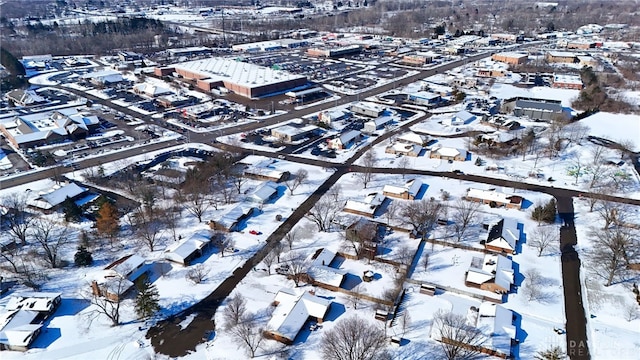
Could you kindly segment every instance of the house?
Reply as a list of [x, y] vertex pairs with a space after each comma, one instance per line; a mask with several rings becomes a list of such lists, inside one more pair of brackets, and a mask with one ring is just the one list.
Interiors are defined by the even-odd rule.
[[92, 294], [103, 297], [111, 301], [118, 301], [130, 291], [134, 286], [136, 281], [146, 274], [148, 267], [145, 259], [138, 255], [133, 254], [126, 256], [115, 261], [106, 267], [91, 283]]
[[369, 194], [365, 197], [363, 201], [353, 200], [347, 200], [343, 210], [345, 212], [351, 213], [368, 217], [373, 218], [380, 207], [386, 198], [384, 195], [376, 192]]
[[521, 209], [523, 200], [524, 200], [521, 196], [513, 195], [500, 192], [495, 189], [484, 190], [471, 188], [469, 189], [465, 198], [466, 200], [479, 202], [490, 205], [492, 207], [496, 207], [503, 206], [507, 208]]
[[445, 160], [458, 161], [466, 161], [467, 155], [468, 154], [466, 150], [440, 146], [435, 148], [430, 151], [429, 157], [432, 158]]
[[505, 359], [512, 357], [511, 347], [513, 342], [516, 337], [516, 328], [513, 324], [514, 315], [512, 311], [506, 308], [501, 305], [489, 302], [484, 302], [478, 307], [470, 307], [467, 318], [472, 326], [482, 331], [483, 336], [486, 340], [482, 343], [480, 352]]
[[414, 200], [418, 193], [419, 193], [422, 186], [422, 182], [418, 179], [413, 179], [408, 181], [402, 186], [390, 185], [385, 185], [383, 188], [383, 193], [385, 196], [397, 198], [407, 200]]
[[274, 302], [275, 308], [264, 332], [265, 336], [288, 345], [293, 344], [294, 340], [302, 328], [309, 319], [316, 320], [319, 324], [323, 321], [332, 303], [330, 300], [318, 297], [308, 292], [298, 294], [294, 289], [282, 289], [276, 295]]
[[329, 149], [336, 149], [334, 150], [342, 149], [346, 149], [351, 147], [357, 142], [361, 139], [361, 135], [360, 131], [354, 130], [350, 130], [343, 133], [339, 136], [333, 139], [329, 140], [327, 144]]
[[351, 105], [350, 110], [352, 113], [369, 117], [373, 118], [377, 118], [383, 115], [385, 108], [381, 105], [369, 102], [364, 102], [360, 101]]
[[37, 208], [46, 212], [51, 212], [61, 205], [67, 198], [74, 200], [80, 197], [88, 191], [88, 189], [80, 186], [72, 182], [70, 183], [54, 189], [47, 193], [42, 194], [36, 199], [30, 202], [29, 205], [35, 208]]
[[93, 72], [82, 75], [81, 78], [87, 80], [96, 85], [101, 86], [106, 86], [110, 85], [124, 81], [124, 79], [121, 73], [117, 71], [111, 70], [105, 70], [101, 71]]
[[24, 292], [16, 294], [9, 298], [5, 306], [6, 312], [0, 314], [0, 350], [27, 351], [29, 347], [39, 334], [45, 320], [54, 313], [61, 303], [61, 293], [33, 292]]
[[505, 294], [511, 291], [511, 286], [514, 282], [514, 271], [512, 265], [512, 261], [508, 258], [502, 255], [492, 254], [487, 254], [483, 257], [473, 257], [470, 266], [465, 275], [465, 285], [469, 287], [475, 287], [484, 290], [500, 294]]
[[40, 333], [43, 326], [41, 322], [37, 320], [39, 314], [37, 311], [25, 310], [24, 309], [8, 311], [0, 315], [0, 350], [21, 351], [27, 351], [32, 343]]
[[383, 227], [378, 223], [369, 220], [363, 217], [361, 217], [349, 225], [345, 230], [345, 237], [348, 241], [359, 244], [360, 247], [358, 252], [361, 258], [374, 259], [377, 254], [378, 256], [378, 244], [383, 235]]
[[139, 94], [143, 94], [150, 97], [158, 97], [158, 96], [171, 94], [173, 93], [171, 89], [163, 87], [153, 84], [145, 83], [134, 85], [133, 89], [134, 93]]
[[396, 141], [401, 143], [412, 144], [416, 144], [422, 146], [423, 146], [427, 145], [429, 141], [429, 137], [427, 135], [423, 135], [417, 134], [413, 132], [407, 132], [396, 138]]
[[17, 106], [29, 106], [41, 104], [48, 102], [45, 98], [39, 95], [33, 90], [16, 89], [11, 91], [6, 94], [7, 100]]
[[390, 124], [395, 120], [392, 116], [382, 116], [375, 119], [365, 122], [363, 132], [366, 133], [371, 134], [380, 129]]
[[319, 249], [310, 257], [310, 265], [306, 272], [308, 284], [309, 283], [313, 285], [330, 289], [342, 287], [347, 271], [332, 267], [330, 265], [336, 255], [335, 253], [323, 248], [324, 249]]
[[391, 154], [402, 155], [413, 157], [417, 157], [422, 153], [423, 147], [419, 145], [415, 144], [405, 144], [397, 142], [385, 148], [385, 153]]
[[485, 249], [501, 253], [506, 253], [515, 254], [517, 242], [519, 241], [521, 233], [518, 228], [518, 224], [516, 220], [511, 218], [504, 218], [491, 226], [487, 235], [487, 238], [484, 242]]
[[271, 129], [271, 135], [280, 141], [288, 144], [307, 138], [312, 135], [318, 130], [318, 127], [313, 125], [309, 125], [301, 127], [289, 125], [284, 125], [279, 127]]
[[246, 197], [247, 201], [255, 203], [262, 204], [266, 203], [278, 196], [278, 186], [275, 182], [268, 181], [263, 184]]
[[281, 171], [276, 169], [273, 165], [275, 162], [272, 160], [267, 160], [265, 161], [261, 161], [257, 163], [246, 166], [243, 171], [243, 175], [246, 177], [258, 180], [278, 182], [289, 180], [290, 174], [288, 171]]
[[188, 267], [193, 260], [203, 255], [204, 251], [210, 246], [212, 234], [207, 230], [199, 231], [191, 235], [190, 237], [172, 245], [166, 248], [164, 258], [168, 260]]
[[232, 232], [237, 230], [238, 226], [242, 221], [247, 219], [253, 215], [258, 210], [252, 207], [240, 205], [230, 209], [221, 215], [216, 219], [210, 221], [209, 225], [211, 229], [216, 230], [228, 232]]
[[327, 126], [331, 126], [333, 122], [344, 120], [350, 118], [350, 113], [345, 111], [339, 110], [326, 110], [328, 111], [323, 111], [319, 113], [318, 117], [318, 121], [327, 125]]
[[443, 125], [457, 126], [462, 125], [468, 124], [475, 120], [476, 120], [476, 115], [472, 114], [465, 110], [463, 110], [458, 112], [451, 117], [446, 118], [442, 121]]

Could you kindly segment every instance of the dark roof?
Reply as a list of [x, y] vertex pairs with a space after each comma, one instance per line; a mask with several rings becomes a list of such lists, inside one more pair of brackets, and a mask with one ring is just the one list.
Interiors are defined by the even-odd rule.
[[557, 103], [544, 102], [540, 101], [530, 100], [516, 100], [515, 105], [516, 108], [527, 109], [533, 109], [547, 111], [558, 112], [562, 112], [562, 105]]

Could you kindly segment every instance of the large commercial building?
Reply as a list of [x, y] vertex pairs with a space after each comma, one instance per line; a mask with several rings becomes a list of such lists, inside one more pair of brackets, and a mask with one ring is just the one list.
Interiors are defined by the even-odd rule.
[[160, 76], [175, 72], [185, 78], [197, 80], [197, 86], [201, 89], [208, 91], [221, 87], [240, 95], [251, 98], [258, 98], [284, 92], [306, 84], [308, 80], [304, 76], [296, 75], [280, 70], [275, 70], [265, 67], [225, 58], [213, 58], [192, 61], [176, 64], [163, 68], [156, 68], [155, 73]]

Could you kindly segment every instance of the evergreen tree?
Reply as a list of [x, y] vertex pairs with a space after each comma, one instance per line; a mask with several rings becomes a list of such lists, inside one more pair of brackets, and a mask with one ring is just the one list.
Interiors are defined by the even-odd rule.
[[160, 309], [159, 304], [159, 294], [157, 289], [155, 285], [149, 282], [148, 279], [146, 279], [138, 285], [138, 293], [135, 302], [135, 310], [138, 317], [142, 319], [147, 318], [152, 316]]
[[561, 348], [557, 346], [555, 346], [543, 351], [540, 351], [536, 354], [535, 359], [540, 360], [560, 360], [565, 359], [565, 355]]
[[82, 211], [80, 208], [71, 198], [67, 197], [62, 204], [62, 209], [64, 213], [64, 217], [66, 222], [79, 222], [82, 217]]
[[83, 246], [79, 246], [77, 251], [74, 256], [74, 261], [76, 266], [87, 266], [91, 265], [93, 261], [92, 256], [92, 254]]

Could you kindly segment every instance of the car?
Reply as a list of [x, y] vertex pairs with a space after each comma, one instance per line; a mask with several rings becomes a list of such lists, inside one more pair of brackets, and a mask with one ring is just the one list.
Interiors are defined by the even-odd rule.
[[285, 156], [283, 155], [278, 155], [278, 159], [285, 159]]
[[458, 169], [454, 170], [453, 169], [453, 173], [457, 175], [463, 175], [464, 173], [460, 170], [456, 170]]
[[250, 230], [249, 233], [253, 235], [258, 235], [262, 234], [261, 232], [254, 230]]

